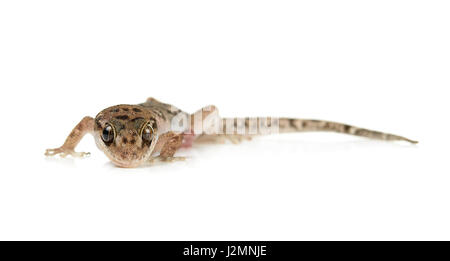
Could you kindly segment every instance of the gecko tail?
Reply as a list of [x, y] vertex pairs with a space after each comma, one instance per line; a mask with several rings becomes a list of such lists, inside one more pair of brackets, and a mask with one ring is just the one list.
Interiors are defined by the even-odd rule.
[[341, 133], [374, 139], [390, 141], [405, 141], [416, 145], [419, 142], [402, 136], [392, 134], [358, 127], [342, 123], [321, 120], [309, 119], [283, 118], [277, 118], [265, 117], [263, 118], [242, 118], [238, 119], [226, 118], [222, 119], [222, 124], [224, 133], [234, 135], [246, 135], [250, 136], [255, 135], [262, 135], [278, 133], [307, 132], [311, 132], [320, 131]]
[[280, 132], [291, 132], [314, 131], [327, 131], [341, 133], [375, 139], [391, 141], [399, 140], [408, 142], [417, 145], [418, 141], [409, 139], [405, 137], [393, 134], [362, 128], [346, 124], [336, 122], [320, 120], [308, 119], [301, 119], [283, 118], [279, 118], [279, 128]]

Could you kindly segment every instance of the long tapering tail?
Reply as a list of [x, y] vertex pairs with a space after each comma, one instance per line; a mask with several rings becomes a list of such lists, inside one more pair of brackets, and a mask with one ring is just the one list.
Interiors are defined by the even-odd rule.
[[372, 139], [387, 140], [391, 141], [396, 140], [406, 141], [415, 144], [419, 142], [397, 135], [371, 130], [337, 122], [309, 119], [281, 118], [266, 117], [258, 118], [246, 118], [223, 118], [221, 124], [222, 133], [226, 135], [242, 135], [246, 136], [261, 135], [277, 133], [302, 132], [313, 131], [325, 131], [341, 133], [369, 138]]

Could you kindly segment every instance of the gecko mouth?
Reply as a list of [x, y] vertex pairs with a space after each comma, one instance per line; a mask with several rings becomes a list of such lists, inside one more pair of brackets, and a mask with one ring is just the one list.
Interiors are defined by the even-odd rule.
[[114, 157], [110, 157], [111, 160], [116, 166], [126, 168], [130, 168], [135, 167], [141, 164], [142, 163], [142, 159], [137, 157], [138, 156], [130, 156], [132, 157], [120, 158]]

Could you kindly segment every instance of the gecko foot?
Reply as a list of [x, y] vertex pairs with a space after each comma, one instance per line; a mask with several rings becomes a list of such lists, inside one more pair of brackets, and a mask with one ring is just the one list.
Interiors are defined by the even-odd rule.
[[45, 153], [46, 156], [53, 156], [58, 154], [63, 158], [69, 155], [70, 155], [73, 157], [85, 157], [90, 155], [90, 153], [88, 152], [75, 152], [74, 150], [66, 149], [60, 147], [60, 148], [51, 149], [47, 149]]

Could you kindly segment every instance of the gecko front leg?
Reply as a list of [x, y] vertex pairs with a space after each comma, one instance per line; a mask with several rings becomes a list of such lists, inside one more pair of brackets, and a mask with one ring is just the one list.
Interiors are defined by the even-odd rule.
[[58, 154], [62, 157], [66, 157], [68, 155], [75, 157], [82, 157], [90, 154], [87, 152], [75, 152], [74, 149], [78, 144], [85, 134], [90, 133], [92, 134], [94, 130], [94, 118], [86, 116], [77, 124], [66, 139], [64, 143], [61, 147], [52, 149], [47, 149], [45, 153], [46, 156], [52, 156]]
[[182, 146], [183, 138], [183, 134], [179, 134], [171, 132], [170, 132], [163, 134], [158, 140], [159, 145], [158, 143], [156, 146], [161, 148], [159, 156], [153, 158], [149, 161], [152, 163], [156, 161], [162, 161], [167, 162], [185, 160], [185, 158], [183, 157], [174, 157], [174, 155], [178, 149]]

